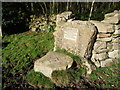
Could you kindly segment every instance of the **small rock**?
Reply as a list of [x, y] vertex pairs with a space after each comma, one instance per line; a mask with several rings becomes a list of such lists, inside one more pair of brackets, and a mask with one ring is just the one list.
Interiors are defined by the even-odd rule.
[[96, 54], [107, 52], [110, 50], [106, 49], [98, 49], [96, 50], [95, 51]]
[[96, 67], [100, 67], [100, 62], [94, 58], [92, 56], [91, 60], [95, 65]]
[[113, 45], [111, 41], [110, 44], [108, 41], [107, 45], [107, 49], [112, 50]]
[[103, 38], [110, 37], [112, 35], [110, 34], [98, 34], [97, 37], [99, 38]]
[[91, 65], [89, 64], [87, 59], [84, 59], [85, 63], [84, 61], [83, 65], [87, 66], [87, 74], [91, 74], [92, 70]]
[[98, 58], [99, 60], [103, 60], [107, 58], [107, 53], [100, 53], [99, 55], [98, 53]]
[[112, 40], [112, 38], [110, 37], [106, 38], [97, 38], [98, 41], [103, 41], [108, 42]]
[[39, 59], [35, 61], [34, 66], [34, 67], [35, 72], [41, 72], [42, 73], [46, 76], [50, 78], [51, 78], [51, 75], [54, 70], [65, 70], [71, 67], [72, 63], [73, 63], [73, 59], [70, 57], [61, 53], [58, 53], [56, 52], [51, 51], [46, 54], [46, 55]]
[[98, 54], [93, 54], [92, 57], [93, 58], [100, 61], [101, 60], [103, 60], [107, 58], [107, 53], [100, 53]]
[[120, 34], [120, 28], [119, 30], [114, 30], [116, 31], [112, 34]]
[[101, 63], [101, 67], [104, 67], [112, 65], [113, 63], [112, 59], [107, 59], [104, 61], [99, 62]]
[[30, 30], [35, 31], [36, 31], [36, 28], [33, 28]]
[[114, 25], [114, 28], [115, 30], [119, 30], [120, 28], [120, 24], [118, 25]]
[[116, 50], [120, 49], [120, 44], [118, 43], [113, 43], [113, 49]]
[[108, 52], [109, 57], [115, 59], [116, 58], [120, 58], [120, 50], [115, 50], [111, 52]]
[[96, 43], [95, 41], [94, 48], [95, 49], [105, 49], [106, 47], [106, 42], [98, 41]]
[[120, 37], [116, 37], [118, 38], [112, 38], [112, 42], [115, 43], [120, 43]]

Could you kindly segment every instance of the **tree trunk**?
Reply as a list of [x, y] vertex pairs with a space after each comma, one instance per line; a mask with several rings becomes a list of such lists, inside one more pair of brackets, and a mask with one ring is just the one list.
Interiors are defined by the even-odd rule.
[[88, 21], [89, 19], [89, 22], [92, 14], [93, 7], [95, 0], [93, 0], [90, 13]]
[[52, 7], [52, 14], [54, 14], [55, 3], [54, 0], [53, 0]]
[[68, 11], [69, 7], [69, 0], [68, 1], [66, 7], [66, 11]]

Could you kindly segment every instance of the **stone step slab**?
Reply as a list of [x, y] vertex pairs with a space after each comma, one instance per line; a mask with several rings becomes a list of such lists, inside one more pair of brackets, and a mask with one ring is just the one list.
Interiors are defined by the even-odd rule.
[[73, 59], [70, 57], [64, 54], [55, 52], [53, 51], [51, 51], [46, 54], [46, 55], [39, 59], [35, 61], [34, 66], [35, 73], [36, 72], [41, 72], [42, 73], [47, 77], [51, 78], [51, 75], [54, 70], [65, 70], [71, 67], [72, 63], [73, 63]]

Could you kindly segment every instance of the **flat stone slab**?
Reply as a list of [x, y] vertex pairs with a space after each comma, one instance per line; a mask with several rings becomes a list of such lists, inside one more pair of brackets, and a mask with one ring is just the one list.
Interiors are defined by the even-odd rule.
[[115, 11], [111, 13], [105, 14], [105, 18], [102, 22], [115, 24], [119, 23], [120, 19], [120, 10], [118, 11], [119, 10], [115, 10]]
[[94, 24], [98, 29], [99, 34], [100, 33], [105, 33], [103, 34], [108, 33], [113, 33], [114, 31], [114, 26], [111, 24], [98, 21], [93, 20], [89, 21]]
[[54, 70], [65, 70], [71, 67], [72, 63], [73, 63], [73, 59], [70, 57], [64, 54], [51, 51], [46, 54], [46, 55], [39, 59], [35, 61], [34, 66], [35, 73], [36, 72], [40, 72], [44, 74], [46, 76], [50, 78], [51, 78], [51, 75]]

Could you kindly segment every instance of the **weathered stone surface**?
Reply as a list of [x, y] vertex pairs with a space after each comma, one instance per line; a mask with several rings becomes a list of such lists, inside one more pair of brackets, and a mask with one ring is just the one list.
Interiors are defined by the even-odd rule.
[[113, 49], [116, 50], [120, 49], [120, 43], [113, 43]]
[[114, 31], [114, 26], [112, 24], [104, 23], [99, 21], [95, 21], [91, 20], [90, 22], [91, 22], [98, 28], [98, 32], [103, 33], [113, 33]]
[[99, 55], [98, 53], [98, 58], [99, 60], [103, 60], [107, 58], [107, 53], [100, 53]]
[[107, 42], [111, 41], [113, 39], [110, 37], [106, 37], [108, 38], [97, 38], [98, 41], [102, 41]]
[[114, 25], [114, 28], [115, 30], [119, 30], [120, 28], [120, 24], [118, 25]]
[[89, 61], [85, 58], [84, 57], [84, 61], [83, 65], [87, 66], [86, 70], [87, 68], [87, 74], [91, 74], [92, 70], [91, 64], [87, 62]]
[[91, 58], [91, 60], [95, 65], [96, 67], [100, 67], [100, 63], [99, 60], [98, 60], [95, 58]]
[[119, 58], [120, 58], [120, 50], [115, 50], [111, 52], [108, 52], [109, 57], [114, 59]]
[[43, 57], [35, 61], [34, 66], [34, 70], [37, 72], [41, 72], [46, 76], [51, 78], [51, 75], [54, 70], [67, 70], [65, 69], [70, 68], [73, 62], [72, 58], [68, 56], [61, 53], [58, 53], [56, 52], [51, 51], [49, 52]]
[[104, 67], [112, 65], [113, 63], [112, 59], [107, 59], [104, 61], [99, 62], [101, 63], [101, 67]]
[[106, 47], [106, 42], [98, 41], [96, 41], [94, 45], [94, 50], [101, 49], [105, 49]]
[[120, 37], [116, 37], [118, 38], [112, 38], [112, 42], [115, 43], [120, 43]]
[[94, 48], [93, 52], [96, 54], [106, 52], [108, 51], [106, 46], [106, 42], [100, 41], [96, 41], [94, 45], [94, 46], [93, 50]]
[[105, 34], [99, 33], [101, 34], [97, 34], [98, 39], [99, 38], [103, 38], [110, 37], [112, 35], [110, 34]]
[[107, 48], [108, 50], [112, 50], [113, 44], [110, 42], [107, 43]]
[[70, 52], [76, 55], [83, 57], [90, 57], [92, 51], [92, 47], [97, 33], [97, 30], [93, 24], [87, 21], [74, 20], [74, 21], [64, 23], [61, 27], [57, 28], [56, 32], [54, 32], [55, 40], [55, 47], [54, 51], [57, 48], [65, 49]]
[[102, 22], [108, 23], [117, 24], [120, 20], [120, 11], [116, 11], [111, 13], [105, 14], [105, 18]]
[[60, 21], [65, 21], [65, 22], [69, 19], [71, 18], [72, 14], [72, 12], [71, 11], [68, 11], [64, 12], [60, 14], [57, 15], [56, 24], [59, 24]]
[[119, 30], [114, 30], [116, 31], [112, 34], [120, 34], [120, 28]]
[[101, 61], [99, 60], [103, 60], [107, 58], [107, 53], [100, 53], [98, 54], [94, 54], [93, 53], [92, 58], [96, 58], [94, 59]]
[[95, 54], [97, 54], [107, 52], [110, 50], [106, 49], [95, 49], [97, 50], [93, 50]]
[[30, 30], [35, 31], [36, 31], [36, 28], [33, 28]]

